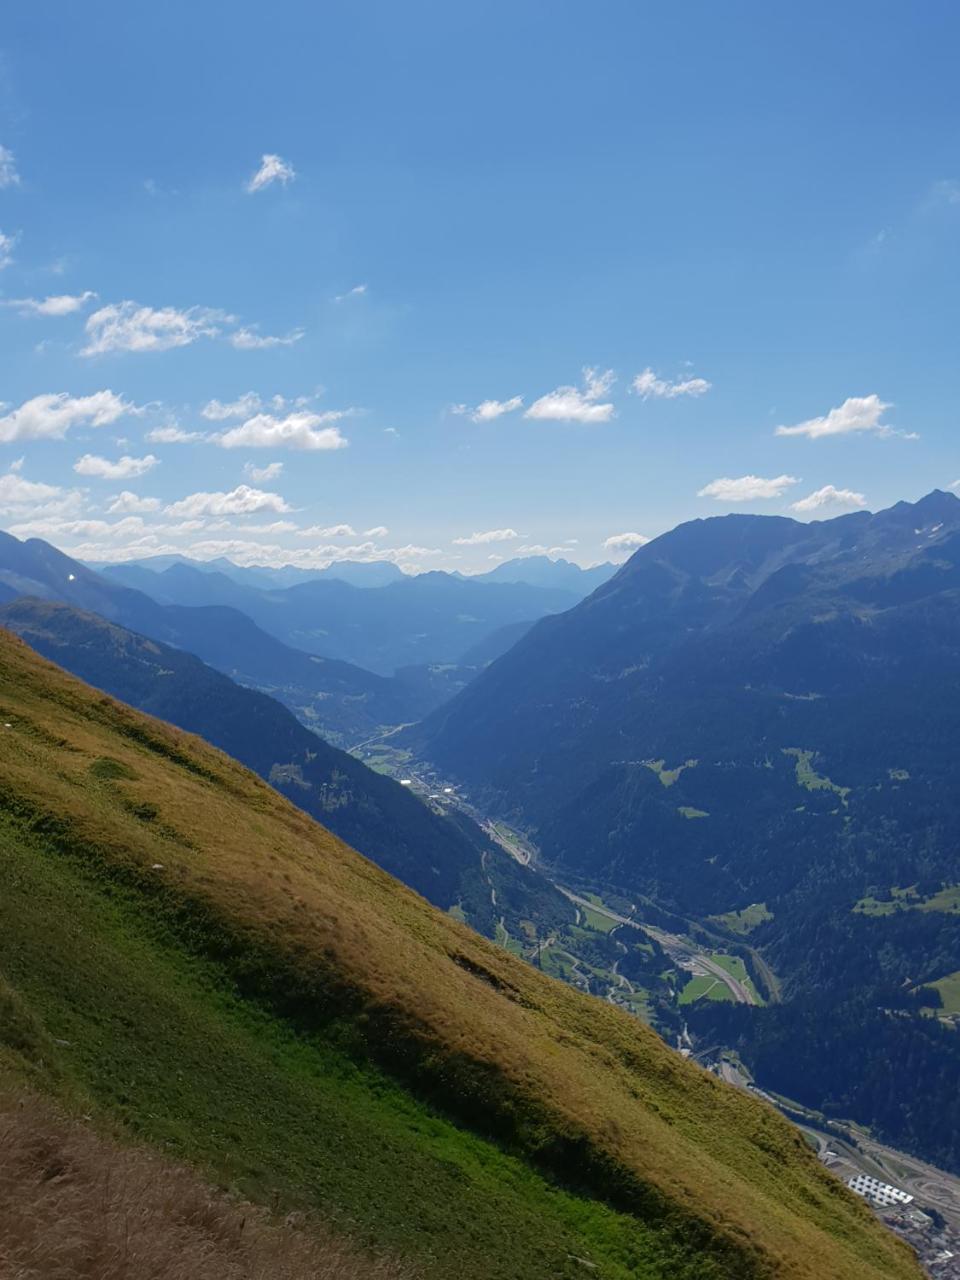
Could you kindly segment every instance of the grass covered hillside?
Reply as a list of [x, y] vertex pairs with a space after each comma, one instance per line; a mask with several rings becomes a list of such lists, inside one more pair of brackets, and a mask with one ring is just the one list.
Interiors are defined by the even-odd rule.
[[126, 708], [66, 675], [6, 633], [0, 636], [0, 1072], [57, 1095], [107, 1129], [121, 1129], [256, 1202], [317, 1215], [333, 1230], [428, 1277], [516, 1280], [583, 1276], [723, 1280], [898, 1280], [921, 1275], [908, 1253], [813, 1157], [797, 1132], [770, 1110], [684, 1062], [636, 1020], [549, 979], [433, 908], [347, 847], [246, 770], [198, 739]]

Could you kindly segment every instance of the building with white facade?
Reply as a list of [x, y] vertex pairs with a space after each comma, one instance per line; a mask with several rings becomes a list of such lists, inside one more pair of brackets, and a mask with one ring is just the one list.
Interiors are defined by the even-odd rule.
[[848, 1179], [847, 1186], [857, 1194], [869, 1200], [880, 1207], [885, 1207], [896, 1204], [909, 1204], [914, 1200], [913, 1196], [895, 1187], [869, 1175], [862, 1173]]

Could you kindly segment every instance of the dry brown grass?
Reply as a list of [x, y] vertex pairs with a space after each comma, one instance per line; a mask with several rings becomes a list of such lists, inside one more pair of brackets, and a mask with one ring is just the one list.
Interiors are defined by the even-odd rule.
[[28, 1093], [0, 1094], [0, 1279], [5, 1280], [401, 1280], [407, 1274], [392, 1262], [365, 1256], [353, 1245], [317, 1229], [276, 1222], [251, 1204], [228, 1200], [204, 1184], [195, 1173], [137, 1147], [116, 1145], [81, 1124], [64, 1119], [46, 1103]]

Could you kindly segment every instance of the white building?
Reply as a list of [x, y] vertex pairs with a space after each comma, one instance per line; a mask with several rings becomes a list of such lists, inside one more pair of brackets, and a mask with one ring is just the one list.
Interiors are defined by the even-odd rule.
[[869, 1200], [880, 1207], [885, 1207], [895, 1204], [909, 1204], [914, 1200], [913, 1196], [895, 1187], [869, 1175], [862, 1173], [848, 1179], [847, 1186], [857, 1194]]

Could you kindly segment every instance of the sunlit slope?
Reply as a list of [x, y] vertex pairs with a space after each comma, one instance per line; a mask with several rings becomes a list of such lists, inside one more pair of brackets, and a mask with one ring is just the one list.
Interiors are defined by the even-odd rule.
[[66, 675], [0, 632], [0, 1040], [3, 1062], [106, 1112], [258, 1196], [317, 1208], [371, 1242], [388, 1246], [431, 1274], [510, 1279], [583, 1275], [583, 1257], [604, 1277], [802, 1277], [806, 1280], [871, 1280], [920, 1276], [907, 1251], [819, 1166], [797, 1133], [771, 1111], [679, 1059], [637, 1021], [548, 979], [443, 915], [342, 844], [244, 769], [197, 739], [125, 708]]

